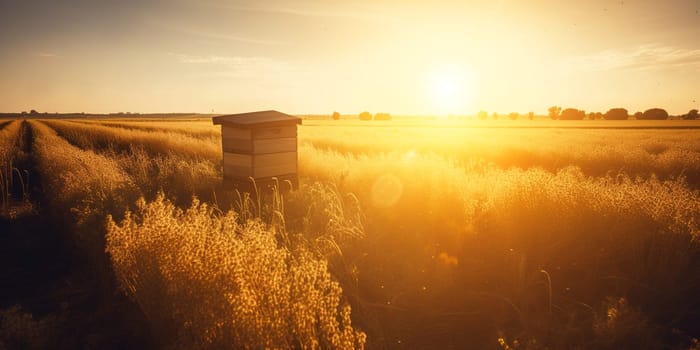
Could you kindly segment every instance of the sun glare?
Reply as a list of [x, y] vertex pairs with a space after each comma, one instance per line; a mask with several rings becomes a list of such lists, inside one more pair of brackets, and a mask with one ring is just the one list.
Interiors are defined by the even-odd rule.
[[429, 75], [429, 80], [427, 85], [431, 108], [442, 115], [453, 114], [459, 114], [467, 112], [471, 106], [473, 102], [475, 90], [475, 77], [467, 67], [459, 65], [445, 65], [435, 68]]

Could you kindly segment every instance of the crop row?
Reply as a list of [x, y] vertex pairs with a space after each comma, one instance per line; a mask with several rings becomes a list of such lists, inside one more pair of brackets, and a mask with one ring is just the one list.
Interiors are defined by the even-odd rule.
[[154, 198], [159, 191], [165, 192], [171, 200], [177, 200], [179, 204], [186, 205], [194, 195], [207, 200], [213, 199], [214, 193], [221, 188], [221, 180], [220, 151], [211, 143], [174, 133], [123, 129], [116, 127], [83, 124], [65, 121], [52, 121], [47, 123], [69, 142], [82, 148], [92, 150], [113, 159], [139, 186], [143, 194], [148, 198]]
[[0, 124], [0, 161], [9, 161], [11, 156], [14, 151], [19, 133], [21, 122], [17, 121], [11, 121]]
[[3, 215], [7, 213], [12, 197], [13, 182], [16, 180], [15, 173], [20, 173], [19, 181], [22, 179], [21, 173], [13, 165], [13, 159], [15, 155], [21, 122], [17, 121], [10, 121], [8, 122], [0, 123], [0, 214]]
[[166, 132], [177, 133], [196, 138], [215, 141], [219, 140], [221, 136], [220, 127], [213, 125], [210, 120], [203, 122], [197, 121], [121, 121], [99, 120], [84, 120], [79, 122], [91, 125], [101, 125], [117, 127], [127, 129], [155, 132]]
[[56, 121], [45, 122], [56, 130], [63, 136], [70, 139], [74, 143], [82, 148], [95, 149], [100, 149], [111, 147], [120, 151], [127, 150], [135, 146], [140, 146], [147, 152], [151, 154], [174, 154], [182, 158], [187, 157], [197, 159], [217, 159], [221, 157], [221, 151], [220, 146], [212, 142], [189, 137], [179, 133], [136, 130], [131, 130], [103, 125], [97, 125], [67, 121]]

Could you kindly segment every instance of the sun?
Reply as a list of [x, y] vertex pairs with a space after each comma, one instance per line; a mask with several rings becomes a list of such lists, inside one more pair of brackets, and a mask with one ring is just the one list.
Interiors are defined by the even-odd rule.
[[454, 114], [462, 114], [468, 112], [472, 105], [474, 99], [475, 89], [475, 81], [474, 74], [464, 65], [443, 65], [433, 68], [429, 75], [429, 80], [427, 84], [429, 99], [429, 103], [432, 111], [441, 115]]

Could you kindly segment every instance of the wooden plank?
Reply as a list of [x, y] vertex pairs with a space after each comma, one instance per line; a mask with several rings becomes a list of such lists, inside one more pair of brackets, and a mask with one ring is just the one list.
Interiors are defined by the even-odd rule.
[[256, 140], [262, 139], [283, 138], [297, 138], [297, 129], [295, 124], [291, 126], [267, 127], [252, 129], [252, 138]]
[[226, 152], [224, 154], [224, 164], [227, 164], [239, 166], [252, 166], [250, 167], [271, 166], [276, 164], [297, 163], [297, 152], [288, 152], [252, 155], [248, 154], [242, 154]]
[[253, 140], [252, 152], [256, 154], [274, 153], [289, 152], [295, 152], [297, 149], [297, 138], [275, 138], [273, 139], [259, 139]]
[[227, 138], [244, 139], [252, 139], [252, 133], [250, 129], [238, 128], [225, 125], [222, 125], [222, 138], [227, 137]]
[[237, 153], [258, 154], [276, 153], [287, 152], [292, 152], [297, 150], [297, 142], [296, 138], [267, 139], [257, 140], [251, 140], [228, 138], [222, 138], [222, 147], [225, 152]]
[[228, 164], [224, 164], [224, 176], [228, 178], [239, 178], [246, 179], [249, 177], [254, 175], [252, 167], [238, 166]]
[[228, 165], [235, 166], [252, 168], [253, 164], [253, 156], [251, 155], [226, 152], [225, 151], [223, 159], [224, 166]]
[[297, 159], [297, 152], [285, 152], [283, 153], [260, 154], [254, 156], [252, 165], [256, 168], [261, 167], [273, 166], [277, 164], [282, 164], [295, 163], [296, 165]]
[[226, 137], [222, 137], [222, 147], [224, 152], [241, 153], [253, 153], [253, 147], [252, 140], [248, 139], [242, 139]]
[[252, 154], [241, 154], [225, 152], [223, 165], [225, 177], [237, 178], [241, 178], [245, 179], [249, 176], [256, 178], [268, 177], [289, 174], [296, 174], [297, 170], [297, 151], [293, 152], [288, 152], [250, 155]]

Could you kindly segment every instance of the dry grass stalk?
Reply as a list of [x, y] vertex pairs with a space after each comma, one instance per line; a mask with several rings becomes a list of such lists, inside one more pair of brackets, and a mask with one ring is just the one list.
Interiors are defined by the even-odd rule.
[[162, 339], [168, 339], [168, 346], [180, 348], [297, 348], [308, 349], [331, 348], [345, 349], [364, 348], [365, 334], [351, 327], [350, 308], [341, 304], [342, 288], [331, 278], [324, 261], [315, 257], [301, 246], [289, 246], [279, 241], [275, 227], [266, 225], [258, 220], [240, 221], [235, 211], [220, 215], [209, 206], [196, 201], [184, 212], [160, 196], [153, 202], [139, 201], [136, 213], [129, 213], [119, 225], [110, 218], [108, 225], [107, 248], [122, 288], [139, 303]]

